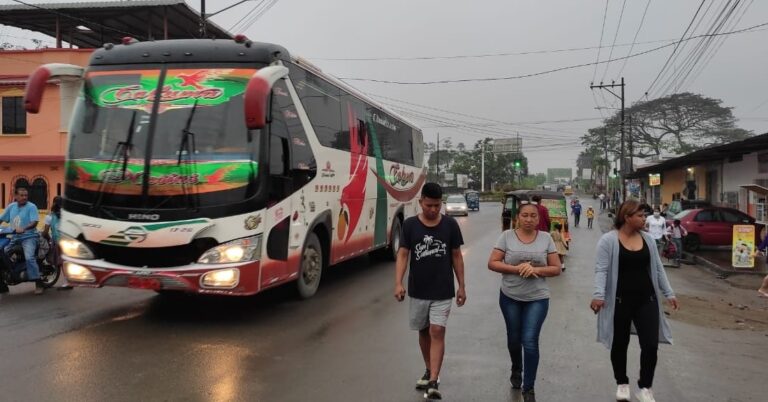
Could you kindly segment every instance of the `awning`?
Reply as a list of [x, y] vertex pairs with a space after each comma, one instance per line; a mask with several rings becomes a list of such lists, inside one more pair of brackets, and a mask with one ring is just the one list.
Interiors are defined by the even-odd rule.
[[740, 187], [757, 193], [763, 195], [768, 195], [768, 188], [760, 186], [761, 185], [751, 184], [747, 184], [745, 185], [741, 185]]

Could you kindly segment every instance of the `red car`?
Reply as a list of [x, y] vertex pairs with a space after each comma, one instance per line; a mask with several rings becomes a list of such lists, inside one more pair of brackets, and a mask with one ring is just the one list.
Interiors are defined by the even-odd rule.
[[[736, 209], [720, 207], [708, 207], [682, 211], [667, 221], [667, 225], [672, 225], [674, 220], [679, 219], [682, 226], [688, 231], [688, 236], [684, 238], [684, 249], [691, 251], [696, 250], [702, 245], [711, 246], [730, 246], [732, 242], [733, 225], [742, 224], [754, 224], [756, 219]], [[761, 241], [759, 235], [763, 229], [763, 224], [757, 224], [755, 245]]]

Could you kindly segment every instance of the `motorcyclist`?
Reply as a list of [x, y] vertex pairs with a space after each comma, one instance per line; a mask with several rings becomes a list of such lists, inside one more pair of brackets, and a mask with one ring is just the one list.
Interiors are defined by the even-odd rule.
[[[22, 186], [15, 189], [15, 201], [8, 206], [0, 217], [0, 223], [5, 222], [9, 223], [14, 229], [14, 235], [10, 242], [3, 251], [2, 255], [6, 262], [7, 268], [12, 266], [7, 254], [10, 249], [17, 244], [21, 245], [24, 253], [27, 276], [27, 280], [36, 282], [35, 294], [39, 295], [43, 293], [44, 287], [40, 277], [40, 270], [36, 259], [37, 255], [38, 235], [36, 228], [39, 220], [39, 213], [35, 204], [28, 201], [28, 190]], [[8, 291], [7, 284], [3, 283], [0, 286], [0, 293], [4, 293]]]

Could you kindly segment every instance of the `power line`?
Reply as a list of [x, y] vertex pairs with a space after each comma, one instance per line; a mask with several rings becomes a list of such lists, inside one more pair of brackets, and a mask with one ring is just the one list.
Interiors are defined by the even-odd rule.
[[[719, 43], [715, 45], [714, 49], [710, 50], [709, 55], [704, 56], [706, 59], [694, 74], [689, 82], [686, 86], [686, 88], [694, 83], [710, 62], [715, 56], [719, 50], [728, 38], [724, 37], [719, 39]], [[752, 0], [750, 2], [743, 10], [741, 16], [727, 29], [733, 29], [734, 26], [738, 25], [743, 18], [746, 14], [748, 9], [752, 4]], [[686, 80], [688, 76], [693, 70], [692, 68], [683, 78], [683, 82], [680, 86], [684, 85]]]
[[576, 133], [554, 129], [542, 128], [531, 128], [524, 124], [520, 123], [503, 121], [469, 114], [434, 107], [401, 100], [372, 93], [360, 92], [366, 95], [389, 100], [409, 105], [423, 108], [429, 110], [441, 112], [459, 116], [467, 117], [479, 120], [497, 123], [514, 127], [523, 127], [527, 129], [533, 129], [560, 133], [582, 135]]
[[[569, 48], [549, 49], [513, 52], [507, 52], [463, 55], [431, 56], [397, 57], [371, 57], [349, 58], [336, 58], [308, 57], [308, 59], [322, 61], [412, 61], [435, 60], [467, 59], [472, 58], [481, 58], [500, 57], [543, 54], [548, 54], [583, 51], [607, 48], [610, 46], [604, 46], [575, 47]], [[674, 42], [678, 40], [677, 39], [664, 39], [633, 43], [616, 44], [615, 47], [626, 47], [638, 44], [650, 44]]]
[[[496, 81], [510, 80], [534, 77], [583, 67], [636, 57], [664, 49], [674, 45], [680, 42], [676, 42], [657, 47], [641, 52], [609, 60], [600, 61], [596, 63], [585, 63], [561, 67], [559, 68], [532, 73], [514, 76], [461, 79], [448, 80], [420, 81], [409, 82], [355, 77], [338, 77], [338, 79], [346, 81], [360, 81], [382, 83], [401, 85], [426, 85], [452, 83], [473, 82]], [[708, 36], [718, 36], [727, 35], [751, 31], [757, 28], [768, 26], [768, 22], [760, 24], [734, 31], [707, 35], [700, 35], [683, 39], [681, 40], [686, 41]]]
[[[678, 69], [674, 69], [667, 77], [661, 85], [663, 89], [660, 93], [660, 97], [667, 93], [674, 87], [677, 81], [688, 67], [692, 67], [691, 62], [698, 62], [700, 55], [708, 48], [712, 41], [713, 37], [707, 37], [700, 40], [689, 54], [684, 58]], [[721, 11], [710, 20], [709, 27], [705, 32], [708, 34], [717, 33], [722, 26], [721, 23], [726, 20], [731, 13], [727, 11], [732, 0], [727, 0]], [[692, 32], [696, 30], [707, 14], [714, 2], [710, 4]], [[674, 65], [688, 43], [686, 43], [676, 55], [671, 64]], [[734, 6], [738, 4], [739, 0], [737, 0]]]
[[[635, 44], [637, 43], [636, 41], [639, 34], [643, 25], [651, 0], [648, 0], [636, 32], [634, 36], [632, 44], [627, 54], [631, 54]], [[627, 63], [627, 58], [623, 62], [621, 67], [617, 76], [620, 77]]]
[[[612, 46], [611, 46], [608, 59], [611, 59], [614, 48], [618, 35], [623, 17], [624, 12], [626, 3], [626, 0], [624, 0], [622, 4], [622, 9], [621, 7], [620, 16], [617, 25]], [[603, 75], [600, 82], [604, 81], [606, 75], [609, 68], [610, 63], [606, 63]]]
[[596, 59], [595, 64], [595, 68], [593, 74], [592, 81], [594, 82], [596, 77], [598, 66], [599, 61], [600, 63], [600, 51], [602, 47], [602, 42], [604, 33], [606, 18], [607, 17], [608, 3], [609, 0], [606, 0], [602, 25], [599, 45]]
[[662, 68], [659, 72], [656, 77], [648, 88], [645, 92], [648, 94], [666, 68], [679, 46], [684, 40], [686, 35], [694, 22], [706, 0], [702, 0], [697, 10], [683, 34], [670, 55], [667, 59]]
[[229, 28], [230, 33], [231, 32], [236, 32], [235, 29], [237, 27], [245, 20], [251, 16], [256, 10], [257, 8], [263, 4], [265, 0], [262, 0], [253, 6], [253, 8], [248, 12], [239, 20]]

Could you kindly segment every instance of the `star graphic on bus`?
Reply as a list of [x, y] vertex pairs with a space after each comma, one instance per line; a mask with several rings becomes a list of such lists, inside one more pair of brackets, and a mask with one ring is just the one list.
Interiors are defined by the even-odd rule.
[[200, 85], [200, 82], [208, 78], [210, 72], [205, 70], [201, 70], [191, 74], [178, 73], [177, 77], [182, 80], [181, 86], [191, 86], [198, 90], [204, 89], [204, 87]]

